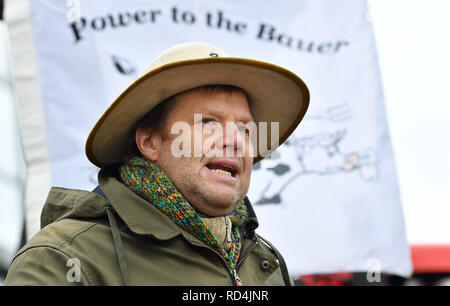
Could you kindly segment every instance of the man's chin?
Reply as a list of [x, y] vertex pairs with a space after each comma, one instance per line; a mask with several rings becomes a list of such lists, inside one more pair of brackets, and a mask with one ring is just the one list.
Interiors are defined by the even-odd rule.
[[203, 213], [209, 216], [220, 216], [227, 215], [233, 212], [237, 204], [238, 196], [234, 197], [230, 197], [229, 195], [225, 196], [216, 195], [209, 199], [208, 200], [208, 204], [201, 208], [202, 212]]

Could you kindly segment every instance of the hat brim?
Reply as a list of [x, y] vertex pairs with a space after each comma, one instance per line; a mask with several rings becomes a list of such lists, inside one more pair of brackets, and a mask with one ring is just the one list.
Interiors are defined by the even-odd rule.
[[309, 91], [304, 82], [295, 74], [279, 66], [260, 61], [242, 58], [221, 57], [217, 58], [205, 58], [181, 61], [165, 65], [150, 71], [143, 75], [133, 83], [115, 100], [98, 121], [89, 135], [86, 144], [86, 155], [91, 162], [101, 168], [112, 163], [119, 162], [124, 155], [128, 145], [128, 138], [137, 121], [161, 102], [172, 96], [187, 90], [207, 85], [219, 84], [236, 86], [242, 89], [248, 94], [250, 110], [258, 127], [258, 122], [267, 122], [269, 126], [271, 122], [279, 122], [279, 139], [271, 140], [268, 132], [269, 151], [262, 155], [258, 149], [258, 154], [254, 159], [254, 164], [274, 150], [285, 141], [296, 128], [303, 118], [309, 105]]

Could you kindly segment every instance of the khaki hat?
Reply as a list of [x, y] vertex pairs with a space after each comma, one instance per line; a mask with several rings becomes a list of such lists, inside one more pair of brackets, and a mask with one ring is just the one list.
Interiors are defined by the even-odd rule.
[[154, 59], [141, 77], [129, 86], [111, 105], [101, 117], [92, 130], [88, 137], [86, 144], [86, 155], [91, 162], [100, 168], [119, 161], [123, 158], [127, 151], [128, 137], [139, 120], [157, 105], [170, 97], [187, 90], [207, 85], [229, 85], [241, 88], [245, 91], [249, 100], [250, 109], [256, 123], [267, 122], [268, 127], [273, 122], [279, 122], [279, 139], [270, 139], [271, 133], [267, 133], [268, 150], [257, 155], [254, 160], [255, 163], [271, 153], [288, 138], [298, 125], [304, 116], [309, 104], [309, 92], [307, 86], [298, 76], [286, 69], [269, 63], [250, 59], [229, 57], [217, 47], [203, 43], [194, 42], [176, 45], [166, 50]]

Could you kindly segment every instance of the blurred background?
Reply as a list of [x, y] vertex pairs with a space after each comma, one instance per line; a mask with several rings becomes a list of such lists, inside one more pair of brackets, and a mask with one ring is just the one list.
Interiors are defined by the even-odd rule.
[[[447, 15], [450, 10], [450, 0], [368, 0], [369, 12], [367, 18], [372, 22], [378, 54], [381, 77], [396, 166], [408, 241], [410, 245], [414, 274], [408, 279], [383, 273], [382, 281], [376, 284], [395, 285], [450, 285], [450, 224], [447, 220], [450, 215], [450, 142], [446, 131], [450, 131], [450, 58], [450, 20]], [[25, 243], [24, 196], [26, 177], [26, 165], [23, 156], [11, 70], [11, 58], [6, 25], [1, 14], [0, 27], [0, 126], [2, 143], [0, 154], [0, 283], [4, 279], [11, 260], [19, 248]], [[349, 271], [338, 271], [334, 273], [299, 276], [297, 285], [350, 285], [367, 284], [366, 274]], [[0, 12], [3, 7], [3, 1], [0, 1]]]
[[26, 169], [19, 132], [18, 118], [12, 81], [11, 70], [11, 56], [9, 46], [8, 35], [5, 22], [3, 20], [3, 0], [0, 3], [0, 14], [1, 18], [0, 23], [0, 126], [2, 143], [0, 156], [0, 192], [1, 196], [0, 213], [0, 283], [5, 278], [7, 270], [10, 264], [12, 257], [25, 242], [24, 219], [24, 195], [25, 187]]

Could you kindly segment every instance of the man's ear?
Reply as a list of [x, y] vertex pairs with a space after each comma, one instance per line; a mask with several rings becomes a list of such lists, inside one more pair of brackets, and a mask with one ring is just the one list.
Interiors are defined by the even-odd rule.
[[158, 160], [160, 150], [162, 141], [161, 136], [155, 129], [151, 128], [138, 128], [136, 131], [135, 138], [136, 144], [139, 150], [143, 156], [152, 162], [157, 162]]

